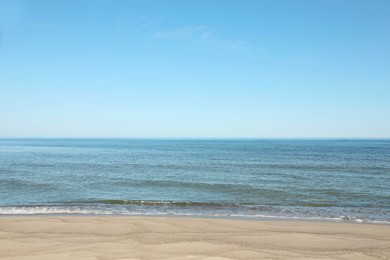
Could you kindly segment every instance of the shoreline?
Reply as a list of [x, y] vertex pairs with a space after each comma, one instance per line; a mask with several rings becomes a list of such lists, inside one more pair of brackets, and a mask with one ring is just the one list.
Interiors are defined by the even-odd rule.
[[377, 220], [379, 221], [372, 220], [370, 221], [363, 221], [359, 219], [353, 219], [347, 220], [340, 218], [315, 218], [293, 217], [265, 216], [258, 217], [244, 216], [221, 216], [199, 215], [170, 215], [158, 214], [154, 215], [140, 214], [118, 214], [114, 213], [106, 214], [78, 213], [41, 213], [43, 214], [35, 213], [27, 213], [25, 214], [0, 214], [0, 218], [17, 217], [15, 218], [22, 217], [43, 217], [41, 218], [50, 217], [80, 217], [84, 218], [93, 217], [125, 217], [123, 218], [132, 217], [159, 218], [177, 218], [202, 219], [241, 220], [264, 221], [279, 221], [304, 222], [327, 223], [353, 224], [362, 225], [373, 225], [390, 226], [390, 222]]
[[0, 219], [0, 259], [146, 259], [206, 259], [265, 259], [306, 258], [304, 257], [335, 259], [367, 259], [390, 258], [390, 225], [358, 223], [278, 220], [259, 220], [198, 217], [154, 216], [81, 216], [49, 216], [29, 215], [7, 216], [2, 215]]

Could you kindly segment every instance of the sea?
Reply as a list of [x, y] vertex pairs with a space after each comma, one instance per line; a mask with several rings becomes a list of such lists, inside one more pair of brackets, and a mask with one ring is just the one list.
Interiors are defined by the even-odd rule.
[[157, 216], [175, 216], [264, 219], [285, 219], [390, 224], [390, 139], [360, 139], [334, 140], [328, 139], [0, 139], [0, 215], [43, 215], [47, 214]]

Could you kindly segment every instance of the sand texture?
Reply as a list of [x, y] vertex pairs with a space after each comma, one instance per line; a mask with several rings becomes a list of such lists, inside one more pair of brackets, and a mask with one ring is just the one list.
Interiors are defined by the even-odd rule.
[[390, 259], [390, 225], [375, 225], [340, 223], [325, 223], [297, 221], [269, 221], [193, 218], [137, 217], [101, 217], [89, 216], [81, 217], [65, 216], [25, 217], [0, 217], [0, 259], [7, 259], [192, 259], [330, 259]]

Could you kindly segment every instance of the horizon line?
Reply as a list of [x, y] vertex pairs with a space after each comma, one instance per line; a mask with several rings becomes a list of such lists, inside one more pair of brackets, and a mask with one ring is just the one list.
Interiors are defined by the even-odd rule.
[[254, 140], [258, 140], [285, 139], [285, 140], [289, 139], [293, 139], [297, 140], [297, 139], [320, 140], [376, 140], [383, 140], [390, 139], [390, 137], [233, 137], [235, 136], [229, 137], [190, 137], [192, 136], [186, 137], [106, 137], [102, 136], [90, 137], [82, 137], [84, 136], [76, 137], [68, 137], [64, 136], [52, 137], [33, 137], [35, 136], [29, 137], [25, 136], [19, 137], [6, 137], [0, 136], [0, 140], [3, 139], [127, 139], [160, 140], [166, 139], [171, 140], [195, 140], [193, 139], [201, 140], [226, 139], [234, 140], [241, 139]]

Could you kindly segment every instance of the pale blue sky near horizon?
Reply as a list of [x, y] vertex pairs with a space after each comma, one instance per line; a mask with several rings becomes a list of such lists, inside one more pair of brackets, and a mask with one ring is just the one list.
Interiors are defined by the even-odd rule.
[[245, 0], [176, 0], [83, 0], [79, 1], [51, 0], [0, 0], [0, 137], [220, 137], [267, 138], [279, 137], [338, 138], [390, 138], [390, 6], [390, 0], [316, 0]]

